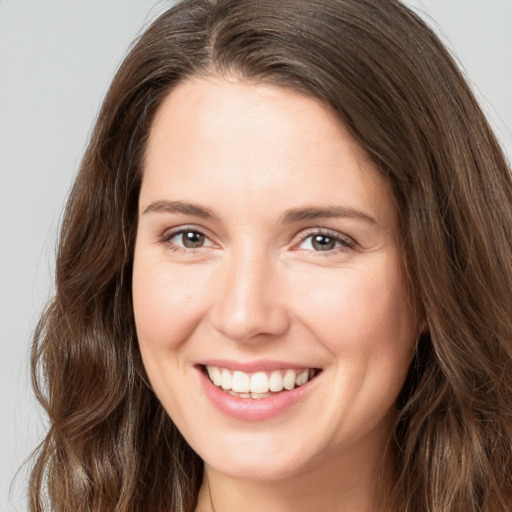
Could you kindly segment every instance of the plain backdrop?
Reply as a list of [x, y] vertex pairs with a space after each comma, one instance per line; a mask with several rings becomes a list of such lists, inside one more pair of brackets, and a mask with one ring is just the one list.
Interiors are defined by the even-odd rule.
[[[12, 485], [16, 473], [44, 433], [45, 420], [32, 395], [28, 368], [30, 337], [44, 303], [51, 296], [55, 239], [63, 206], [104, 93], [127, 48], [142, 28], [174, 2], [170, 1], [140, 0], [0, 0], [0, 412], [0, 511], [27, 511], [25, 491], [27, 469], [23, 467]], [[408, 0], [427, 20], [442, 37], [457, 57], [500, 139], [510, 162], [512, 156], [512, 4], [511, 0]]]

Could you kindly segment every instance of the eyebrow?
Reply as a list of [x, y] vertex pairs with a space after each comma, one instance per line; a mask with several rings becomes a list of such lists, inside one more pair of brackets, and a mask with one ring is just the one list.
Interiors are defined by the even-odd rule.
[[192, 203], [180, 201], [172, 201], [160, 200], [152, 203], [144, 209], [143, 214], [154, 213], [169, 213], [174, 214], [178, 213], [187, 215], [191, 215], [206, 219], [215, 219], [216, 217], [211, 210], [201, 206]]
[[[355, 208], [340, 206], [322, 207], [324, 208], [310, 207], [300, 208], [287, 210], [281, 217], [281, 222], [289, 224], [322, 218], [352, 218], [362, 220], [373, 225], [378, 224], [377, 220], [369, 214]], [[159, 200], [152, 203], [144, 209], [143, 214], [154, 213], [166, 213], [191, 215], [205, 219], [213, 220], [217, 218], [211, 210], [193, 203], [178, 201]]]
[[312, 220], [322, 218], [352, 218], [362, 220], [376, 226], [378, 223], [376, 219], [370, 215], [362, 211], [352, 207], [336, 206], [322, 208], [310, 207], [287, 210], [282, 216], [282, 221], [285, 223], [295, 223], [308, 220]]

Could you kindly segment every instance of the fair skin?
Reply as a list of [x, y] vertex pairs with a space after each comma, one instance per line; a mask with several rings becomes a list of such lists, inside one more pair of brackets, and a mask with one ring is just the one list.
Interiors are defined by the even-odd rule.
[[[395, 416], [393, 407], [405, 377], [420, 327], [407, 295], [407, 287], [398, 242], [398, 222], [390, 188], [340, 122], [319, 101], [288, 90], [217, 77], [184, 81], [169, 94], [154, 120], [148, 144], [139, 203], [139, 219], [133, 274], [133, 300], [140, 350], [153, 390], [186, 440], [205, 462], [205, 476], [196, 511], [256, 511], [276, 512], [320, 510], [330, 512], [374, 512], [372, 500], [379, 485], [388, 486], [393, 464], [392, 450], [386, 450]], [[282, 388], [290, 375], [297, 380], [295, 389]]]

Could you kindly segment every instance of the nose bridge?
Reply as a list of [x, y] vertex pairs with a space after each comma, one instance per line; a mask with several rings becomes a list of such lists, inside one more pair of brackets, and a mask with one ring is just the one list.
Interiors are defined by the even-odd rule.
[[288, 328], [288, 315], [286, 310], [284, 297], [279, 293], [277, 264], [269, 254], [262, 248], [256, 249], [248, 245], [234, 250], [225, 258], [220, 276], [219, 290], [216, 300], [214, 319], [215, 327], [226, 336], [238, 342], [246, 342], [260, 335], [280, 335]]

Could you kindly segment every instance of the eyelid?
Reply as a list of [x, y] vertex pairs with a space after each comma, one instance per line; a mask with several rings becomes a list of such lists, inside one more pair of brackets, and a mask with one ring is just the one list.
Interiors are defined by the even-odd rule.
[[[293, 244], [292, 250], [302, 250], [313, 253], [316, 255], [327, 256], [340, 251], [348, 251], [355, 247], [358, 243], [351, 237], [338, 231], [326, 228], [315, 227], [306, 229], [298, 234], [299, 240]], [[192, 251], [198, 251], [199, 249], [208, 248], [217, 245], [212, 239], [212, 236], [203, 228], [193, 224], [191, 225], [182, 225], [172, 228], [166, 229], [159, 237], [159, 242], [167, 245], [172, 250], [185, 252]], [[319, 235], [329, 237], [342, 245], [325, 251], [317, 251], [305, 249], [301, 249], [300, 246], [305, 240], [315, 235]], [[209, 243], [207, 245], [195, 248], [187, 248], [170, 242], [171, 239], [178, 235], [187, 232], [195, 232], [203, 235]]]
[[[217, 245], [213, 241], [211, 236], [207, 232], [207, 230], [195, 225], [181, 225], [176, 227], [167, 229], [159, 236], [159, 242], [168, 245], [172, 250], [181, 251], [196, 251], [203, 248], [207, 248]], [[208, 240], [209, 244], [201, 247], [195, 248], [189, 248], [178, 245], [171, 242], [171, 239], [178, 235], [187, 232], [194, 232], [203, 235], [207, 241]]]
[[316, 228], [310, 228], [303, 231], [299, 234], [299, 241], [293, 245], [296, 250], [307, 250], [299, 247], [303, 242], [312, 236], [321, 235], [334, 239], [336, 241], [341, 243], [341, 246], [330, 250], [322, 251], [308, 251], [316, 254], [325, 256], [330, 255], [338, 251], [345, 251], [353, 249], [358, 243], [351, 237], [343, 233], [326, 228], [314, 227]]

